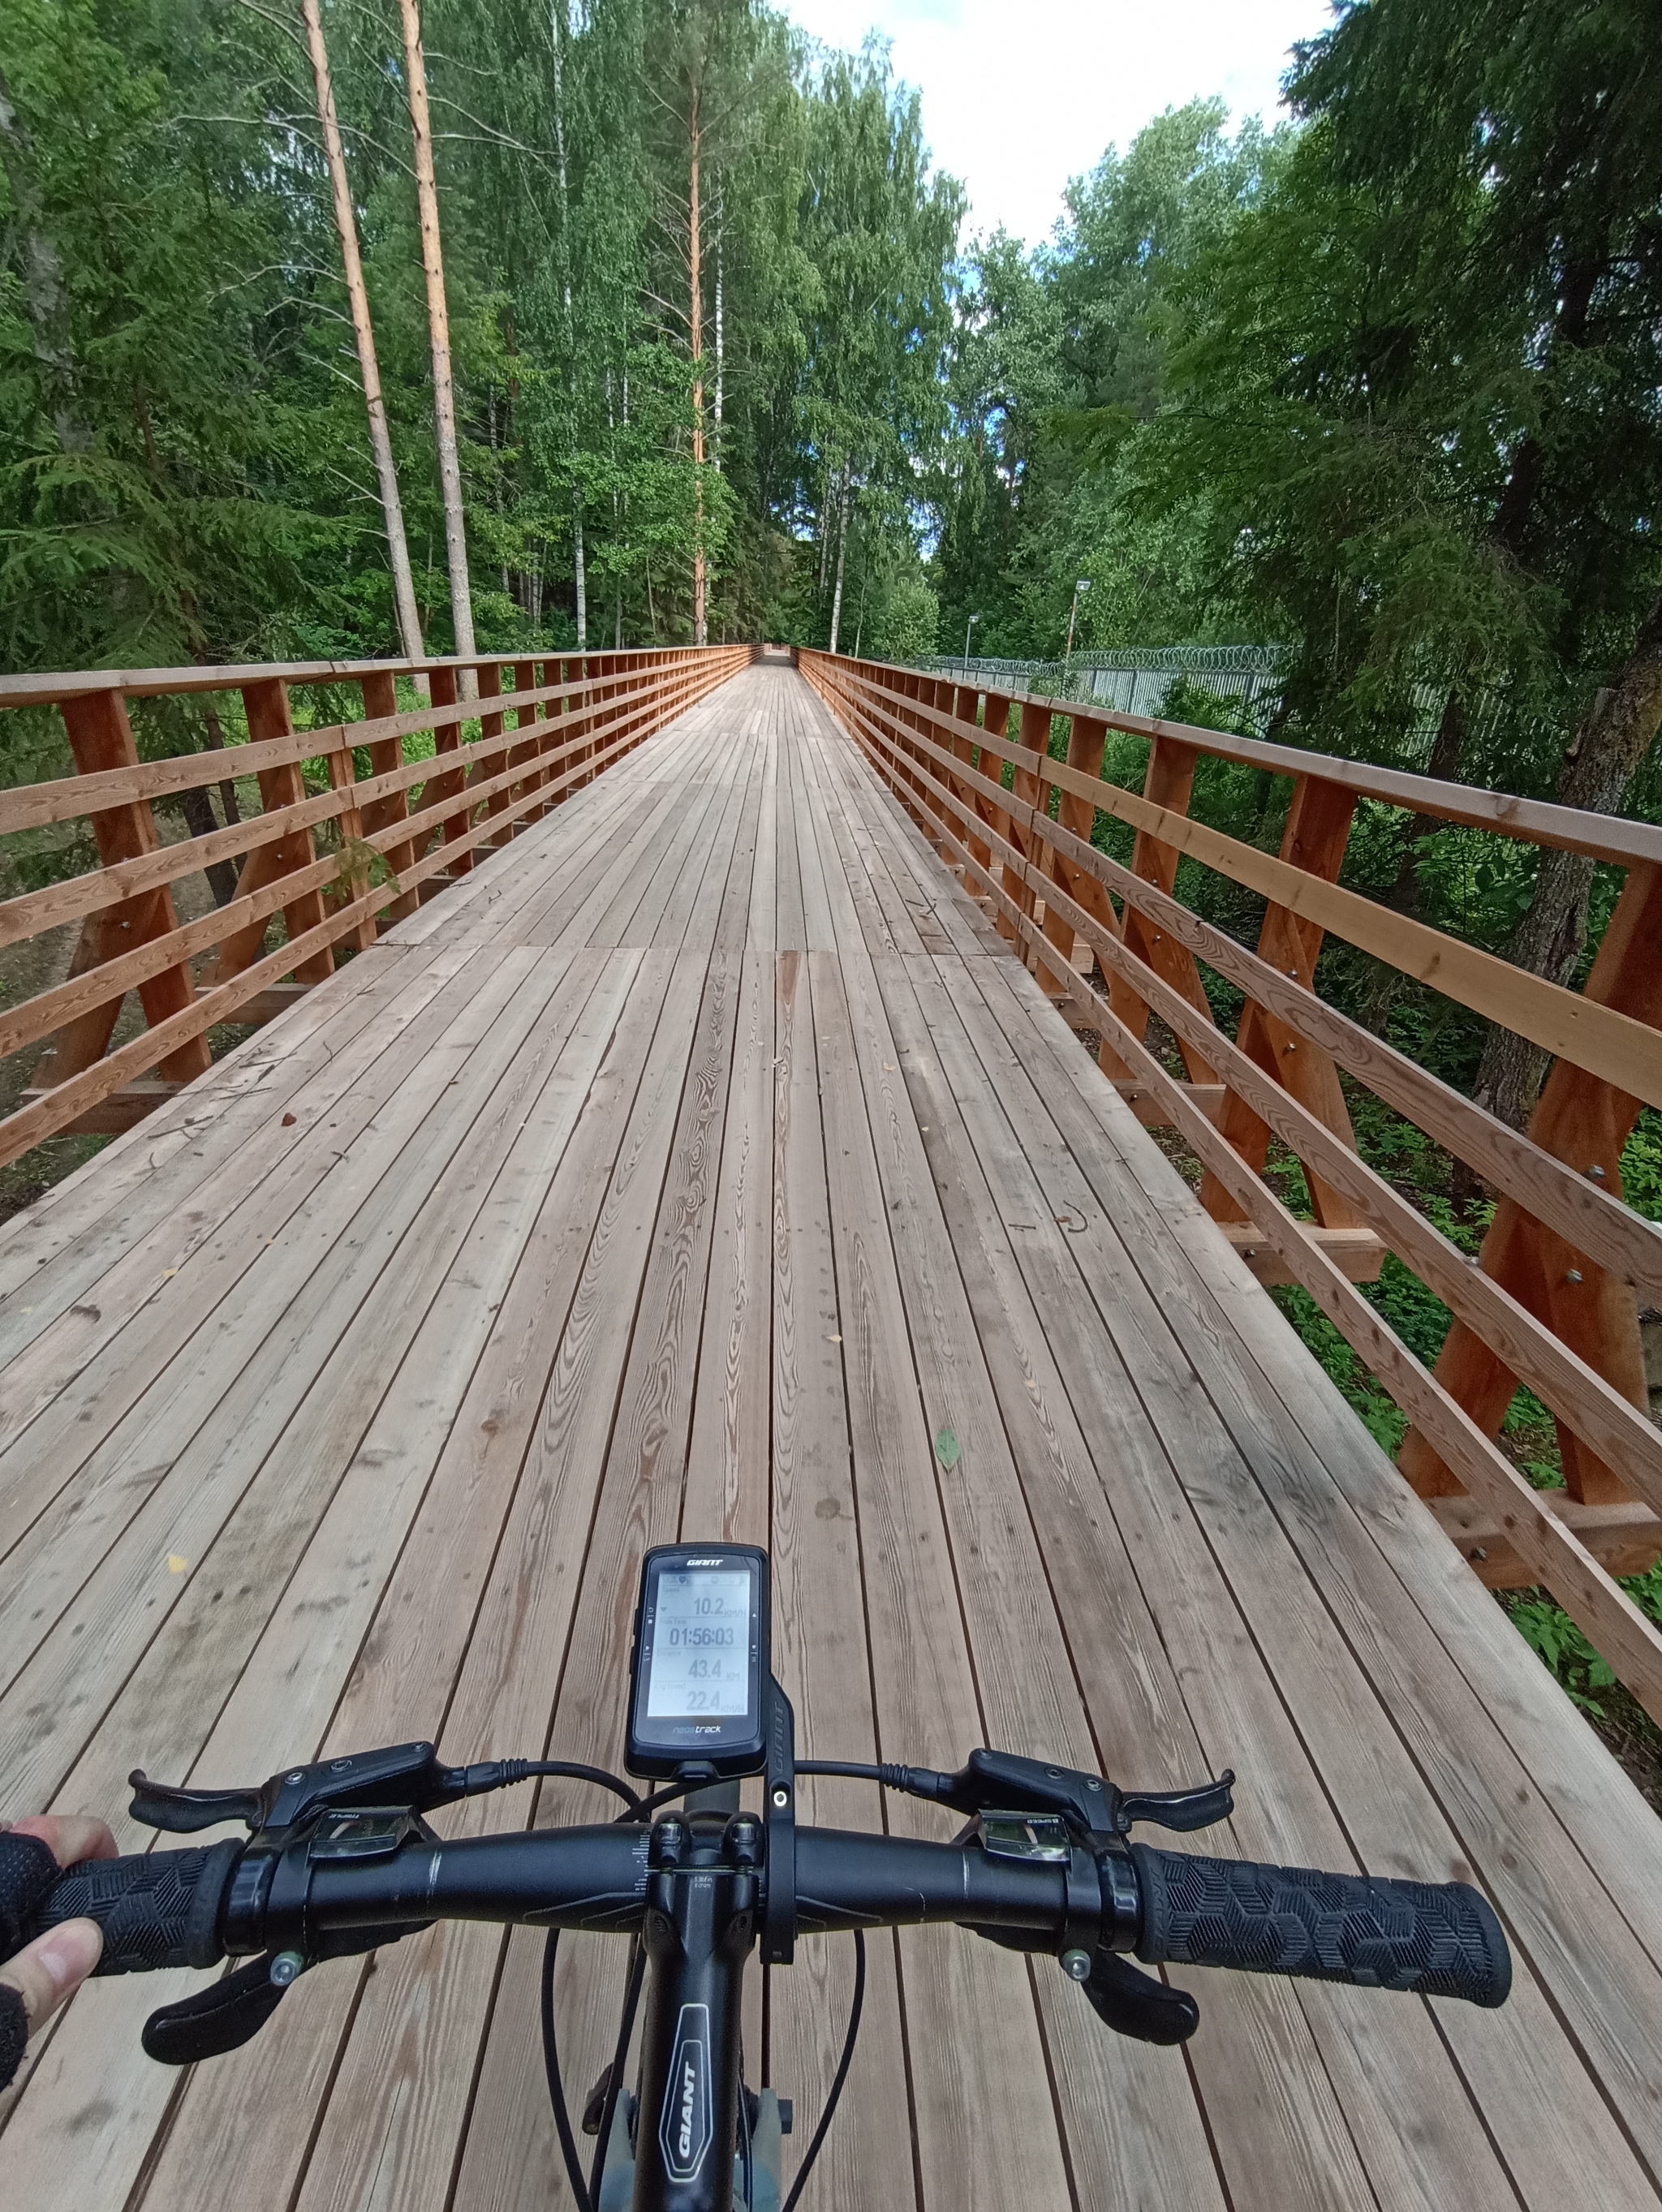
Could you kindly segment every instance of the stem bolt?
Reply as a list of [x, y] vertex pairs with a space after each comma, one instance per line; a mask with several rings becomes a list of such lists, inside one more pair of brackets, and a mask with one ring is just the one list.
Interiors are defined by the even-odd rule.
[[306, 1963], [303, 1955], [297, 1951], [289, 1950], [277, 1954], [272, 1959], [269, 1971], [269, 1978], [272, 1984], [282, 1990], [289, 1986], [303, 1971]]
[[1084, 1949], [1075, 1948], [1062, 1953], [1060, 1957], [1060, 1963], [1065, 1976], [1077, 1983], [1082, 1983], [1088, 1978], [1092, 1966], [1091, 1955]]

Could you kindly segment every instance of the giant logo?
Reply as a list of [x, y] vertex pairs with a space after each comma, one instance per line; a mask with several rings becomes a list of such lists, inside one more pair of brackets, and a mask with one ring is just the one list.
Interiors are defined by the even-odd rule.
[[666, 2085], [659, 2128], [659, 2142], [666, 2170], [672, 2181], [688, 2184], [697, 2179], [710, 2145], [712, 2133], [710, 2027], [708, 2006], [691, 2002], [680, 2008], [673, 2055]]

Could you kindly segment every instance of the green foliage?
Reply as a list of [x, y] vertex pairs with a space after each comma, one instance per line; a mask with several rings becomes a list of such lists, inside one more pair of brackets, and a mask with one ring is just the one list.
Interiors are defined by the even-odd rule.
[[[423, 10], [477, 631], [486, 648], [575, 643], [581, 617], [590, 643], [688, 638], [695, 540], [709, 568], [711, 635], [825, 636], [831, 598], [817, 554], [848, 512], [845, 596], [870, 617], [867, 643], [911, 654], [933, 646], [917, 474], [947, 418], [940, 361], [950, 332], [961, 194], [929, 168], [915, 95], [893, 83], [884, 53], [822, 54], [760, 0], [431, 0]], [[0, 46], [0, 652], [14, 668], [387, 653], [395, 643], [384, 535], [308, 66], [296, 18], [234, 0], [8, 0]], [[424, 636], [447, 650], [451, 621], [431, 414], [429, 358], [396, 13], [325, 0], [324, 13]], [[22, 718], [7, 717], [5, 775], [45, 773]], [[701, 171], [701, 268], [694, 301], [688, 211], [695, 131]], [[201, 728], [182, 721], [164, 749], [201, 744]]]

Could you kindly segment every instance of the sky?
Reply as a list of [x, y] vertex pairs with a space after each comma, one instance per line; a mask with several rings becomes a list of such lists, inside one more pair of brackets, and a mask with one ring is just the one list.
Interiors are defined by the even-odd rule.
[[971, 193], [970, 229], [1004, 227], [1032, 245], [1046, 237], [1061, 211], [1061, 191], [1070, 176], [1090, 170], [1111, 143], [1123, 149], [1143, 124], [1168, 106], [1221, 93], [1235, 119], [1251, 112], [1275, 120], [1282, 73], [1293, 40], [1318, 33], [1330, 18], [1324, 0], [783, 0], [784, 12], [830, 46], [855, 50], [874, 27], [891, 40], [896, 73], [922, 91], [924, 129], [937, 165], [961, 179]]

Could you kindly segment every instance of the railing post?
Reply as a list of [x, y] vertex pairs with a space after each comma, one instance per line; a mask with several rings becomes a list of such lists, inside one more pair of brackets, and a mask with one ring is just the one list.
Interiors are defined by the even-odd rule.
[[[1028, 699], [1022, 703], [1014, 744], [1024, 750], [1048, 757], [1050, 714], [1048, 707]], [[1014, 770], [1012, 797], [1036, 811], [1046, 805], [1049, 790], [1037, 773], [1021, 766]], [[1034, 891], [1020, 873], [1007, 863], [1001, 869], [1003, 891], [1030, 920], [1034, 914], [1036, 901]], [[1007, 816], [1005, 835], [1031, 863], [1035, 854], [1034, 842], [1028, 834]], [[1032, 967], [1037, 958], [1023, 940], [1019, 946], [1024, 963]], [[1001, 923], [1015, 939], [1014, 925], [1006, 924]]]
[[[272, 820], [274, 836], [251, 851], [238, 878], [237, 896], [246, 896], [315, 863], [315, 849], [309, 829], [283, 830], [281, 824], [283, 810], [303, 802], [306, 792], [298, 761], [257, 772], [263, 812]], [[293, 735], [287, 684], [273, 678], [247, 684], [242, 693], [251, 744]], [[223, 983], [261, 957], [268, 924], [263, 918], [222, 940], [213, 980]], [[282, 908], [289, 939], [321, 925], [326, 919], [322, 891], [315, 890], [302, 893]], [[294, 980], [308, 985], [326, 980], [334, 971], [332, 948], [326, 946], [301, 962], [294, 971]]]
[[[328, 765], [332, 790], [351, 793], [357, 780], [353, 747], [349, 744], [328, 754]], [[362, 811], [354, 799], [337, 818], [344, 859], [349, 848], [361, 847], [366, 832]], [[351, 904], [368, 892], [372, 885], [367, 874], [358, 874], [350, 866], [344, 867], [333, 896], [338, 907]], [[352, 926], [350, 940], [358, 951], [371, 949], [378, 940], [374, 915], [367, 913]]]
[[[361, 688], [365, 717], [372, 720], [393, 716], [398, 712], [395, 678], [390, 672], [369, 674], [362, 679]], [[372, 836], [408, 817], [407, 792], [401, 790], [369, 802], [362, 811], [365, 835]], [[393, 736], [371, 741], [368, 746], [372, 776], [395, 774], [404, 764], [401, 738]], [[388, 909], [388, 923], [395, 923], [417, 912], [419, 902], [414, 889], [399, 893]], [[414, 866], [416, 852], [412, 842], [393, 847], [387, 854], [387, 864], [396, 877]]]
[[[961, 734], [955, 734], [951, 746], [954, 755], [967, 768], [972, 768], [977, 737], [977, 715], [979, 699], [978, 689], [971, 684], [954, 687], [953, 712], [955, 719], [965, 726]], [[990, 870], [991, 851], [985, 840], [977, 837], [965, 827], [962, 833], [967, 851], [983, 868]], [[987, 812], [983, 800], [965, 782], [956, 783], [958, 797], [980, 818], [984, 819]]]
[[[1481, 1250], [1478, 1264], [1633, 1405], [1648, 1408], [1635, 1291], [1508, 1198], [1501, 1197]], [[1638, 1117], [1639, 1101], [1564, 1060], [1552, 1066], [1526, 1131], [1531, 1140], [1619, 1198], [1622, 1152]], [[1636, 862], [1631, 868], [1582, 994], [1658, 1029], [1662, 1023], [1662, 867]], [[1453, 1322], [1434, 1370], [1435, 1378], [1488, 1436], [1497, 1434], [1516, 1390], [1516, 1378], [1474, 1333]], [[1633, 1493], [1562, 1421], [1557, 1426], [1566, 1488], [1571, 1498], [1589, 1503], [1625, 1500]], [[1463, 1487], [1422, 1434], [1410, 1430], [1399, 1453], [1400, 1469], [1422, 1497], [1455, 1495]]]
[[[435, 773], [422, 787], [423, 809], [461, 797], [466, 786], [467, 769], [463, 760]], [[458, 703], [457, 671], [453, 667], [435, 667], [429, 675], [432, 706], [451, 708]], [[436, 763], [464, 753], [460, 720], [435, 729], [435, 759]], [[472, 810], [458, 810], [443, 821], [441, 837], [446, 845], [455, 844], [466, 837]], [[452, 856], [448, 869], [456, 875], [466, 872], [472, 868], [472, 853], [463, 848]], [[421, 888], [427, 897], [435, 896], [444, 886], [429, 877]]]
[[[1210, 1019], [1210, 1011], [1193, 954], [1128, 908], [1123, 919], [1123, 934], [1129, 948]], [[1153, 739], [1142, 794], [1154, 804], [1176, 813], [1188, 812], [1197, 757], [1196, 748], [1165, 737]], [[1169, 895], [1173, 892], [1178, 857], [1176, 848], [1148, 833], [1140, 830], [1135, 838], [1131, 872]], [[1109, 985], [1109, 1010], [1141, 1041], [1146, 1034], [1149, 1009], [1129, 986], [1116, 977]], [[1179, 1046], [1190, 1083], [1211, 1085], [1217, 1081], [1212, 1067], [1185, 1042]], [[1103, 1059], [1104, 1071], [1109, 1071], [1111, 1055]], [[1113, 1057], [1113, 1072], [1120, 1072], [1120, 1062]]]
[[[481, 702], [501, 696], [501, 668], [496, 662], [482, 663], [478, 669], [478, 693]], [[477, 763], [469, 781], [479, 784], [491, 780], [504, 771], [508, 764], [508, 752], [505, 748]], [[505, 718], [502, 711], [482, 713], [480, 720], [481, 741], [500, 738], [505, 734]], [[486, 802], [487, 818], [506, 813], [510, 805], [510, 787], [505, 787], [493, 793]], [[487, 842], [490, 849], [497, 849], [512, 840], [512, 824], [494, 834]]]
[[[84, 919], [70, 974], [77, 976], [178, 927], [171, 889], [166, 885], [100, 908]], [[64, 701], [61, 709], [78, 773], [88, 774], [139, 765], [124, 697], [113, 689]], [[113, 1032], [125, 993], [67, 1023], [42, 1053], [30, 1077], [34, 1089], [52, 1088], [101, 1060]], [[101, 865], [107, 867], [159, 849], [161, 842], [149, 802], [137, 799], [93, 813], [90, 821]], [[194, 1003], [194, 985], [188, 967], [180, 963], [138, 987], [147, 1024], [153, 1027]], [[158, 1066], [163, 1080], [184, 1083], [210, 1065], [206, 1038], [197, 1038], [182, 1046]]]
[[[1012, 701], [1008, 696], [988, 691], [985, 696], [982, 736], [1000, 742], [1004, 741]], [[1008, 840], [1010, 836], [1010, 822], [1003, 807], [983, 799], [977, 808], [996, 835]], [[982, 750], [978, 773], [995, 784], [1001, 783], [1001, 763]], [[999, 934], [1013, 943], [1018, 938], [1014, 926], [996, 906], [993, 911], [994, 925]], [[989, 866], [992, 852], [988, 848]]]
[[[1044, 864], [1046, 874], [1105, 927], [1120, 935], [1120, 924], [1105, 890], [1095, 878], [1062, 854], [1054, 846], [1046, 846]], [[1067, 755], [1068, 768], [1094, 781], [1101, 776], [1107, 724], [1076, 712], [1070, 716]], [[1090, 799], [1064, 789], [1058, 802], [1057, 824], [1088, 844], [1092, 840], [1096, 810]], [[1072, 924], [1048, 908], [1043, 928], [1047, 939], [1056, 947], [1068, 969], [1074, 970], [1075, 933]]]
[[[1240, 1018], [1236, 1043], [1354, 1151], [1354, 1133], [1336, 1068], [1329, 1054], [1250, 1000]], [[1357, 800], [1355, 793], [1316, 776], [1297, 777], [1280, 847], [1280, 858], [1324, 882], [1338, 880]], [[1257, 947], [1259, 958], [1312, 989], [1324, 934], [1321, 927], [1272, 902], [1265, 911]], [[1256, 1174], [1263, 1174], [1270, 1133], [1260, 1117], [1233, 1091], [1227, 1091], [1218, 1121], [1221, 1133]], [[1359, 1226], [1361, 1218], [1352, 1203], [1301, 1162], [1318, 1222], [1326, 1229]], [[1217, 1177], [1208, 1172], [1201, 1183], [1201, 1203], [1219, 1221], [1235, 1222], [1248, 1218]]]

